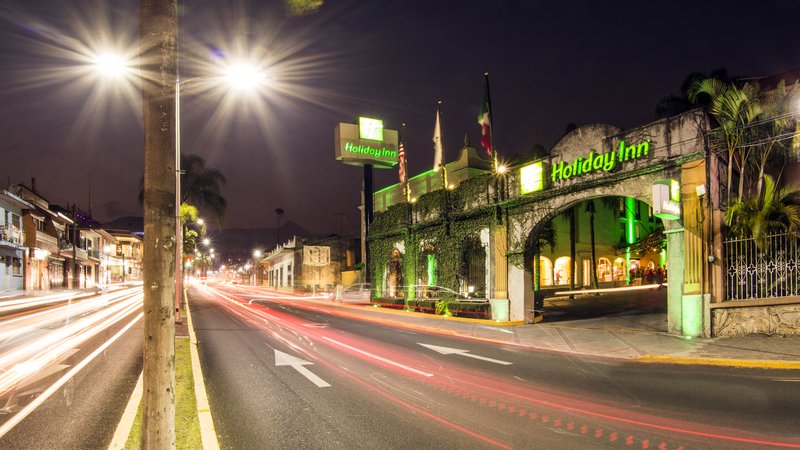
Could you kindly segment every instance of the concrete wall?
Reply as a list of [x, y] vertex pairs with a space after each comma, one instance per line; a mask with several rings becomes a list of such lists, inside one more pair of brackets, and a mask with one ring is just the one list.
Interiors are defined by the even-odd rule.
[[771, 335], [800, 335], [800, 303], [793, 304], [773, 305], [757, 305], [737, 307], [720, 307], [711, 309], [712, 319], [712, 336], [737, 336], [758, 334]]

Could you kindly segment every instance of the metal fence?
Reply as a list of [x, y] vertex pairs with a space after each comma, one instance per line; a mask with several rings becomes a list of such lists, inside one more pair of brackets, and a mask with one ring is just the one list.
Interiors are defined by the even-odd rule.
[[726, 300], [762, 299], [800, 295], [800, 235], [792, 234], [778, 234], [765, 237], [763, 248], [758, 248], [752, 238], [724, 241], [725, 252]]

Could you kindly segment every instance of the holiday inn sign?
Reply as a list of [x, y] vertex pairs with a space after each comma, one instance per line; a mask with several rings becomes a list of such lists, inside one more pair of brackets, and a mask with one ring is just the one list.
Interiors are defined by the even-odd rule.
[[550, 183], [555, 184], [593, 172], [610, 172], [615, 170], [620, 164], [641, 158], [649, 155], [650, 147], [650, 142], [646, 141], [633, 145], [627, 145], [625, 141], [620, 141], [618, 149], [603, 153], [597, 153], [593, 150], [587, 155], [568, 162], [563, 160], [551, 165], [541, 161], [524, 166], [520, 170], [520, 178], [521, 194], [526, 194], [542, 190]]
[[371, 165], [377, 168], [391, 168], [398, 164], [399, 159], [398, 148], [398, 131], [383, 128], [383, 121], [378, 119], [363, 117], [359, 117], [359, 124], [340, 123], [336, 126], [335, 133], [336, 159], [347, 164], [356, 165]]

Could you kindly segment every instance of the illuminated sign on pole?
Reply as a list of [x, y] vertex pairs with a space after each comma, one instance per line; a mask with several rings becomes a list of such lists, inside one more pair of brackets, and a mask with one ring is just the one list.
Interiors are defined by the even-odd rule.
[[677, 220], [681, 218], [681, 211], [680, 184], [677, 180], [671, 179], [657, 180], [653, 186], [653, 208], [654, 216], [666, 220]]
[[356, 165], [372, 165], [377, 168], [391, 168], [398, 164], [399, 160], [398, 147], [398, 134], [397, 130], [384, 129], [382, 120], [363, 117], [359, 117], [359, 124], [339, 123], [335, 130], [336, 159], [347, 164]]

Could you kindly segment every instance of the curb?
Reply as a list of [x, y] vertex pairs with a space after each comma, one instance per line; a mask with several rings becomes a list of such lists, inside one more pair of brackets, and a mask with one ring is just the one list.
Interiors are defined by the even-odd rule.
[[717, 366], [743, 368], [770, 369], [793, 370], [800, 370], [800, 361], [762, 360], [729, 359], [719, 358], [689, 357], [684, 357], [661, 355], [644, 355], [633, 360], [633, 361], [652, 364], [696, 365]]
[[108, 449], [111, 450], [124, 450], [128, 438], [132, 429], [143, 392], [143, 372], [140, 372], [138, 380], [120, 420]]
[[188, 296], [186, 296], [186, 316], [188, 324], [190, 343], [190, 350], [196, 402], [197, 406], [197, 412], [200, 428], [202, 445], [204, 450], [219, 450], [219, 444], [214, 426], [204, 382], [197, 347], [198, 343], [194, 329], [188, 301]]

